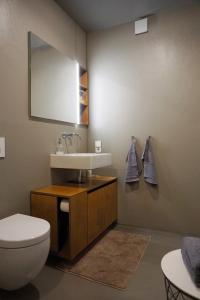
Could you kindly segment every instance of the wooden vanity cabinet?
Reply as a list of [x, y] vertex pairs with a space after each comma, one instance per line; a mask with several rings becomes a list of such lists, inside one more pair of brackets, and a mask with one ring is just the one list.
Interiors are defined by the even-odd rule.
[[[98, 176], [84, 184], [74, 185], [58, 186], [54, 185], [31, 191], [31, 215], [45, 219], [51, 224], [51, 252], [56, 255], [71, 260], [76, 256], [84, 249], [97, 237], [114, 222], [117, 220], [117, 182], [115, 177], [102, 177]], [[60, 203], [62, 199], [67, 199], [69, 202], [69, 213], [62, 212], [60, 209]]]

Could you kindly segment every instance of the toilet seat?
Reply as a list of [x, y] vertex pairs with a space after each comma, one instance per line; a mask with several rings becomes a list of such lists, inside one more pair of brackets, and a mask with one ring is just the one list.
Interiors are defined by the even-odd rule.
[[20, 248], [32, 246], [41, 242], [49, 237], [50, 233], [50, 224], [46, 221], [42, 219], [29, 216], [21, 214], [16, 214], [9, 217], [0, 220], [0, 248]]

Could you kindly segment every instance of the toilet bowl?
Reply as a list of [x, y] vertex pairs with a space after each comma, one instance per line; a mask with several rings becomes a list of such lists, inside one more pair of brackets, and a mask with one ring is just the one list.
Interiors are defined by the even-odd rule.
[[50, 224], [46, 221], [42, 219], [21, 214], [16, 214], [0, 220], [0, 289], [12, 290], [19, 289], [36, 277], [43, 267], [46, 261], [49, 252], [50, 244]]

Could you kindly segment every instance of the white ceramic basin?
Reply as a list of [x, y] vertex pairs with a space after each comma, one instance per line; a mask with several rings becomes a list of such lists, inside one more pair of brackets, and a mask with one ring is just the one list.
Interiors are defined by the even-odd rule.
[[76, 169], [92, 169], [104, 167], [108, 166], [112, 164], [112, 154], [110, 153], [101, 153], [95, 154], [97, 153], [72, 153], [68, 154], [63, 154], [59, 155], [55, 154], [50, 154], [50, 167], [53, 168], [57, 168]]

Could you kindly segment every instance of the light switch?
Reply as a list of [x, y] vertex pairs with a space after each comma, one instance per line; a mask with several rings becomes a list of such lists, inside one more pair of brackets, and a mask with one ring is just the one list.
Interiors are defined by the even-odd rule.
[[5, 137], [0, 137], [0, 158], [5, 158]]

